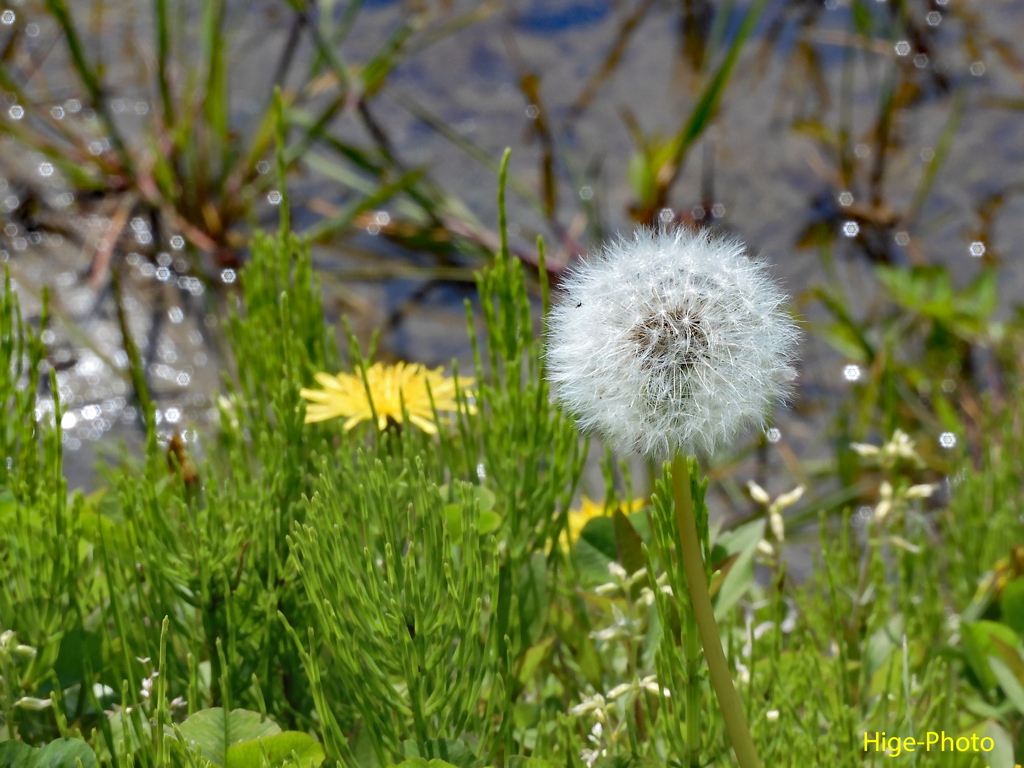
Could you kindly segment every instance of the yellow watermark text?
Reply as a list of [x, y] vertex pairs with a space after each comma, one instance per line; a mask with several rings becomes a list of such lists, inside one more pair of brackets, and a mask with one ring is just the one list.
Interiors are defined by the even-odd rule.
[[[977, 734], [954, 736], [946, 735], [944, 731], [938, 732], [927, 732], [916, 738], [912, 736], [889, 736], [884, 732], [864, 733], [864, 752], [883, 752], [892, 757], [923, 751], [987, 753], [993, 751], [995, 747], [994, 739], [987, 736], [981, 737]], [[1018, 765], [1014, 768], [1022, 768]]]

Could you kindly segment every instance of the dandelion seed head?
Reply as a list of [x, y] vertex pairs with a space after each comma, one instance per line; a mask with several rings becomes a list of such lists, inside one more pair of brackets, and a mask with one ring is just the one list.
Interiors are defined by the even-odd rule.
[[608, 244], [571, 271], [563, 281], [563, 294], [551, 313], [546, 358], [548, 375], [564, 408], [577, 416], [581, 428], [597, 431], [620, 451], [636, 451], [652, 457], [668, 457], [675, 449], [711, 451], [730, 440], [745, 426], [763, 426], [767, 409], [790, 392], [798, 329], [782, 308], [785, 296], [766, 273], [765, 264], [749, 258], [740, 241], [678, 228], [661, 231], [640, 228], [632, 239], [621, 238]]

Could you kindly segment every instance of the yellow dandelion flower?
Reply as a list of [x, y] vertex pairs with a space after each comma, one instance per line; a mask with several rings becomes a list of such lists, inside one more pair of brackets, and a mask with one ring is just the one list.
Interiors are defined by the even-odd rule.
[[[583, 495], [580, 509], [569, 511], [568, 530], [563, 530], [558, 543], [567, 550], [571, 543], [575, 542], [588, 522], [592, 519], [606, 515], [604, 502], [596, 502]], [[627, 515], [645, 507], [645, 501], [641, 499], [634, 499], [630, 505], [623, 503], [617, 508]], [[613, 514], [614, 510], [608, 510], [608, 515]]]
[[[366, 370], [366, 381], [377, 418], [378, 428], [384, 431], [389, 418], [398, 423], [403, 421], [403, 401], [410, 422], [429, 434], [437, 433], [430, 397], [432, 393], [437, 411], [454, 411], [457, 407], [455, 396], [457, 386], [464, 390], [473, 383], [473, 379], [465, 377], [444, 377], [441, 366], [431, 371], [421, 364], [400, 362], [390, 366], [377, 362]], [[347, 417], [343, 429], [350, 430], [363, 421], [372, 419], [371, 403], [361, 375], [341, 373], [333, 375], [322, 372], [315, 374], [315, 379], [324, 389], [301, 389], [300, 395], [313, 403], [307, 407], [305, 423], [312, 423], [340, 417]], [[469, 412], [474, 412], [472, 406], [468, 405]]]

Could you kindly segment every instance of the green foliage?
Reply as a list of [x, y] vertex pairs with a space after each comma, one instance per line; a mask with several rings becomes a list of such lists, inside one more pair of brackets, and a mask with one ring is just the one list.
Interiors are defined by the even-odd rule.
[[[433, 412], [439, 433], [430, 436], [403, 418], [379, 432], [375, 418], [347, 431], [339, 420], [307, 425], [300, 391], [320, 370], [364, 372], [373, 361], [350, 336], [345, 363], [324, 317], [307, 243], [285, 232], [253, 239], [252, 261], [240, 274], [243, 302], [228, 327], [236, 373], [226, 380], [218, 430], [197, 443], [159, 436], [151, 410], [143, 462], [107, 471], [111, 485], [90, 496], [68, 495], [61, 473], [61, 405], [38, 393], [42, 344], [22, 320], [8, 283], [0, 309], [5, 374], [0, 380], [0, 437], [10, 462], [0, 466], [0, 757], [16, 765], [60, 764], [64, 753], [101, 766], [444, 768], [734, 764], [711, 691], [689, 605], [668, 475], [659, 478], [647, 507], [591, 519], [568, 549], [561, 542], [587, 450], [572, 424], [551, 402], [524, 268], [503, 245], [479, 280], [486, 334], [474, 339], [474, 382], [451, 415]], [[934, 458], [905, 441], [857, 456], [889, 489], [871, 513], [819, 519], [821, 561], [803, 585], [790, 579], [763, 516], [723, 530], [709, 523], [709, 481], [691, 467], [691, 490], [716, 616], [763, 761], [769, 765], [861, 766], [863, 732], [985, 734], [997, 745], [988, 766], [1012, 760], [1024, 715], [1024, 529], [1019, 474], [1021, 402], [987, 414], [987, 441], [976, 458], [947, 459], [949, 496], [928, 500], [921, 481]], [[941, 292], [942, 275], [886, 276], [903, 311], [913, 311], [930, 333], [940, 323], [959, 334], [988, 311], [988, 278], [951, 296], [952, 311], [933, 304], [916, 279]], [[944, 766], [941, 756], [920, 752], [918, 766]], [[982, 766], [981, 755], [961, 756], [966, 767]]]
[[0, 768], [77, 768], [95, 768], [97, 761], [93, 751], [83, 740], [67, 738], [54, 740], [42, 748], [33, 748], [23, 742], [9, 741], [0, 743]]
[[212, 708], [197, 712], [184, 721], [174, 732], [176, 737], [185, 741], [193, 748], [198, 748], [202, 757], [214, 765], [223, 768], [277, 768], [281, 766], [304, 768], [321, 765], [324, 758], [322, 748], [310, 734], [292, 731], [283, 732], [277, 724], [256, 712], [237, 710], [227, 713], [223, 708]]

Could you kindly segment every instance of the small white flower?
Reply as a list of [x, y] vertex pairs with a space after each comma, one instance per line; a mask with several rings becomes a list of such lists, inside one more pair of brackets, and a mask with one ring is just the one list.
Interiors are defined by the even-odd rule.
[[629, 683], [623, 683], [613, 688], [607, 692], [607, 700], [614, 700], [634, 689], [634, 685]]
[[911, 486], [906, 492], [904, 497], [909, 498], [929, 498], [934, 492], [938, 486], [934, 484], [920, 484]]
[[897, 428], [888, 442], [881, 447], [860, 443], [851, 443], [850, 448], [860, 455], [867, 458], [876, 458], [884, 467], [891, 467], [899, 460], [905, 460], [915, 462], [921, 461], [914, 442], [903, 430]]
[[636, 628], [635, 623], [628, 618], [617, 606], [613, 604], [612, 611], [614, 622], [610, 627], [590, 633], [590, 637], [597, 640], [608, 641], [626, 637], [632, 637]]
[[779, 714], [780, 714], [778, 710], [769, 710], [765, 713], [766, 719], [770, 722], [776, 722], [779, 718]]
[[915, 443], [902, 429], [896, 429], [890, 442], [885, 446], [884, 451], [896, 457], [912, 460], [920, 458], [915, 449]]
[[612, 561], [608, 563], [607, 568], [612, 577], [620, 581], [625, 580], [628, 576], [628, 574], [624, 567], [617, 562]]
[[894, 506], [894, 495], [893, 486], [887, 481], [883, 481], [880, 485], [879, 489], [881, 498], [879, 503], [876, 507], [874, 513], [874, 518], [878, 523], [886, 518]]
[[638, 582], [647, 577], [647, 572], [646, 567], [643, 567], [634, 572], [626, 581], [626, 587], [631, 588]]
[[93, 686], [93, 695], [98, 699], [102, 699], [116, 695], [114, 689], [106, 685], [98, 683], [94, 683]]
[[879, 455], [880, 449], [876, 446], [868, 444], [858, 443], [850, 443], [850, 448], [863, 457], [874, 457]]
[[758, 484], [754, 480], [750, 480], [747, 484], [748, 490], [752, 498], [759, 504], [763, 506], [768, 506], [771, 501], [770, 497], [766, 491]]
[[592, 712], [598, 721], [598, 725], [605, 720], [606, 716], [605, 710], [606, 706], [605, 698], [600, 693], [586, 698], [579, 704], [569, 709], [569, 714], [578, 717]]
[[578, 417], [581, 428], [597, 430], [620, 451], [637, 451], [652, 457], [666, 457], [676, 450], [702, 449], [710, 453], [751, 423], [762, 426], [768, 408], [789, 393], [798, 329], [782, 308], [785, 297], [768, 276], [764, 263], [748, 258], [741, 243], [702, 231], [697, 234], [684, 229], [654, 230], [641, 228], [632, 239], [619, 238], [570, 271], [563, 284], [564, 293], [550, 315], [546, 371], [563, 406]]
[[805, 486], [801, 485], [791, 491], [781, 495], [776, 500], [773, 505], [776, 509], [780, 511], [793, 505], [801, 498], [805, 490]]
[[[753, 499], [760, 504], [768, 507], [767, 511], [769, 519], [769, 525], [776, 540], [782, 542], [785, 538], [785, 527], [782, 511], [796, 503], [803, 495], [805, 488], [801, 485], [791, 491], [781, 495], [773, 502], [766, 491], [751, 479], [748, 483], [748, 489]], [[772, 554], [771, 550], [765, 554]]]
[[666, 697], [670, 697], [670, 693], [669, 689], [663, 688], [658, 684], [656, 675], [649, 675], [639, 681], [639, 686], [650, 693], [662, 695]]

